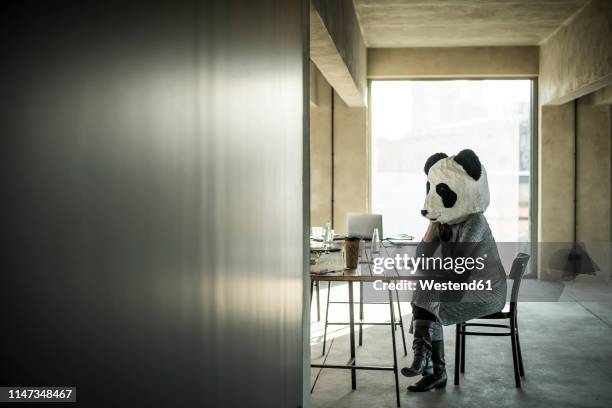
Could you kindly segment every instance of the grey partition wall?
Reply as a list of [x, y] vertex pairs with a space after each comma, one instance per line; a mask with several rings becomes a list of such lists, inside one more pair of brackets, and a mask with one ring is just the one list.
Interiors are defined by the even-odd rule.
[[302, 309], [304, 269], [304, 136], [304, 79], [307, 39], [304, 1], [160, 1], [135, 2], [69, 1], [3, 3], [2, 34], [2, 220], [3, 250], [0, 284], [0, 386], [76, 386], [78, 406], [295, 407], [302, 403]]

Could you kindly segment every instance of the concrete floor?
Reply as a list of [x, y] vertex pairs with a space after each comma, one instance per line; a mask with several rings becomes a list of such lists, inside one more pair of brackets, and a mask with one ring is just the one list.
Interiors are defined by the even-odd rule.
[[[523, 303], [519, 304], [519, 325], [521, 329], [521, 342], [526, 373], [522, 389], [515, 389], [511, 355], [510, 339], [506, 337], [467, 337], [466, 368], [459, 387], [453, 384], [454, 355], [454, 326], [445, 327], [447, 369], [449, 380], [446, 389], [424, 393], [408, 393], [405, 388], [415, 380], [400, 376], [401, 407], [547, 407], [608, 407], [612, 405], [612, 302], [584, 302], [564, 301]], [[311, 399], [313, 408], [368, 407], [396, 407], [393, 373], [381, 371], [357, 371], [357, 391], [350, 388], [350, 371], [333, 369], [311, 369], [311, 383], [318, 377]], [[372, 364], [387, 365], [392, 363], [390, 330], [388, 326], [369, 326], [364, 331], [364, 345], [357, 349], [358, 364]], [[328, 330], [328, 344], [331, 348], [326, 363], [346, 364], [349, 353], [348, 329], [340, 326], [330, 326]], [[311, 338], [311, 354], [313, 362], [321, 362], [322, 322], [316, 322], [316, 310], [313, 306], [313, 320]], [[366, 320], [388, 320], [388, 306], [372, 305], [366, 307]], [[403, 356], [400, 331], [396, 332], [400, 367], [409, 364], [411, 360], [410, 349], [412, 338], [406, 325], [406, 338], [409, 355]], [[347, 306], [336, 304], [330, 308], [330, 321], [347, 320]], [[332, 299], [340, 301], [346, 291], [346, 283], [332, 288]], [[325, 314], [326, 285], [321, 286], [322, 321]], [[402, 303], [404, 319], [410, 321], [410, 304]]]

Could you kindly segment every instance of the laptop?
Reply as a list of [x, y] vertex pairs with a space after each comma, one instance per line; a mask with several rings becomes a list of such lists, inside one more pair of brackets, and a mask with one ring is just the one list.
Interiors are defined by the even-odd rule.
[[358, 213], [349, 213], [347, 216], [347, 235], [353, 237], [358, 237], [367, 240], [371, 240], [375, 228], [378, 228], [379, 236], [381, 240], [383, 239], [382, 216], [381, 214]]

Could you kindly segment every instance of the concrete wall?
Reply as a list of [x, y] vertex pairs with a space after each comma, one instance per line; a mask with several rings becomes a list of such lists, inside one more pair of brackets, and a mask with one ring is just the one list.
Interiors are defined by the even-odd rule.
[[[310, 150], [311, 226], [322, 226], [333, 218], [333, 227], [339, 233], [346, 233], [346, 213], [351, 212], [367, 212], [369, 195], [369, 170], [367, 132], [367, 107], [349, 107], [330, 86], [315, 67], [314, 82], [312, 94], [316, 94], [316, 100], [311, 99], [310, 120]], [[333, 102], [333, 123], [332, 120], [332, 104]]]
[[[539, 241], [566, 243], [560, 246], [571, 247], [576, 225], [576, 239], [583, 244], [591, 257], [605, 273], [599, 273], [598, 279], [608, 279], [610, 266], [611, 192], [610, 108], [605, 105], [610, 102], [610, 85], [612, 81], [612, 2], [604, 0], [593, 0], [541, 44], [539, 88], [540, 109], [539, 188]], [[557, 278], [560, 272], [547, 269], [551, 253], [540, 254], [540, 275], [545, 278]], [[574, 204], [574, 182], [576, 182], [576, 204]], [[576, 157], [577, 168], [574, 168], [574, 153]], [[577, 213], [574, 219], [574, 205]]]
[[344, 234], [346, 212], [367, 212], [369, 182], [368, 177], [366, 107], [367, 93], [366, 48], [352, 0], [327, 1], [321, 0], [312, 0], [310, 8], [310, 56], [317, 70], [311, 77], [311, 91], [312, 99], [310, 118], [310, 148], [311, 226], [320, 226], [333, 219], [334, 230]]
[[577, 108], [577, 124], [578, 138], [577, 142], [578, 164], [577, 172], [578, 182], [578, 193], [577, 232], [579, 241], [608, 241], [610, 237], [610, 200], [611, 196], [610, 183], [610, 107], [586, 104], [580, 98]]
[[369, 190], [369, 164], [368, 155], [369, 147], [367, 135], [367, 107], [349, 107], [339, 98], [335, 98], [334, 111], [334, 229], [340, 233], [346, 233], [346, 215], [350, 212], [368, 212]]
[[332, 219], [332, 111], [331, 105], [332, 101], [332, 88], [315, 66], [311, 63], [311, 96], [310, 119], [310, 210], [312, 226], [322, 226]]
[[312, 4], [321, 18], [335, 45], [337, 51], [346, 66], [365, 102], [365, 98], [367, 90], [366, 53], [365, 44], [358, 21], [353, 2], [352, 0], [338, 0], [334, 1], [320, 0], [312, 0]]
[[540, 58], [540, 100], [542, 104], [561, 104], [594, 91], [602, 87], [612, 84], [612, 1], [606, 0], [593, 0], [570, 22], [563, 26], [545, 42], [541, 45]]
[[540, 124], [538, 153], [539, 193], [539, 223], [538, 230], [539, 240], [543, 242], [567, 242], [573, 239], [574, 156], [574, 102], [555, 106], [543, 106], [540, 110]]
[[[544, 106], [540, 108], [540, 122], [538, 150], [538, 172], [539, 176], [538, 185], [538, 241], [545, 243], [569, 243], [573, 242], [574, 203], [574, 102], [555, 106]], [[559, 277], [559, 273], [549, 270], [549, 264], [551, 256], [559, 247], [542, 246], [538, 257], [539, 265], [538, 270], [539, 276], [545, 279], [554, 279]]]
[[368, 78], [373, 79], [414, 78], [482, 77], [534, 77], [538, 75], [539, 67], [539, 52], [538, 47], [532, 46], [524, 47], [468, 47], [438, 48], [374, 48], [368, 49]]
[[602, 88], [582, 98], [581, 98], [585, 103], [593, 105], [612, 105], [612, 85]]
[[363, 93], [359, 88], [353, 76], [349, 70], [324, 22], [319, 14], [311, 3], [309, 14], [310, 14], [310, 58], [329, 83], [337, 92], [348, 105], [353, 106], [363, 106], [365, 103], [365, 98]]
[[[539, 209], [538, 230], [539, 242], [548, 243], [541, 248], [539, 263], [540, 276], [545, 279], [555, 279], [560, 277], [560, 270], [549, 270], [549, 262], [554, 252], [560, 249], [570, 249], [574, 238], [574, 223], [576, 223], [576, 240], [583, 245], [591, 257], [603, 272], [597, 275], [597, 279], [609, 279], [611, 226], [612, 226], [611, 205], [611, 159], [612, 155], [611, 144], [612, 136], [610, 106], [592, 104], [593, 97], [589, 96], [561, 105], [541, 106], [540, 113], [539, 169]], [[576, 177], [576, 202], [574, 202], [574, 187]], [[582, 275], [579, 279], [592, 279]], [[576, 217], [574, 217], [574, 206], [576, 206]], [[574, 161], [576, 153], [577, 169]]]
[[578, 157], [577, 180], [577, 241], [583, 243], [589, 254], [602, 271], [597, 276], [601, 279], [609, 279], [610, 252], [611, 202], [611, 149], [610, 106], [590, 104], [590, 98], [580, 98], [577, 104], [577, 128], [578, 136], [576, 149]]

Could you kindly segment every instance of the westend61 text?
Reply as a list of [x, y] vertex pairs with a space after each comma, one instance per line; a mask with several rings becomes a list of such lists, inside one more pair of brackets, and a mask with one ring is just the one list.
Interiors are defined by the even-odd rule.
[[375, 290], [407, 290], [411, 291], [419, 289], [421, 290], [452, 291], [492, 291], [491, 280], [474, 280], [470, 282], [455, 282], [449, 281], [445, 282], [441, 282], [434, 280], [420, 280], [416, 281], [412, 280], [400, 280], [388, 282], [381, 280], [377, 280], [372, 283]]

